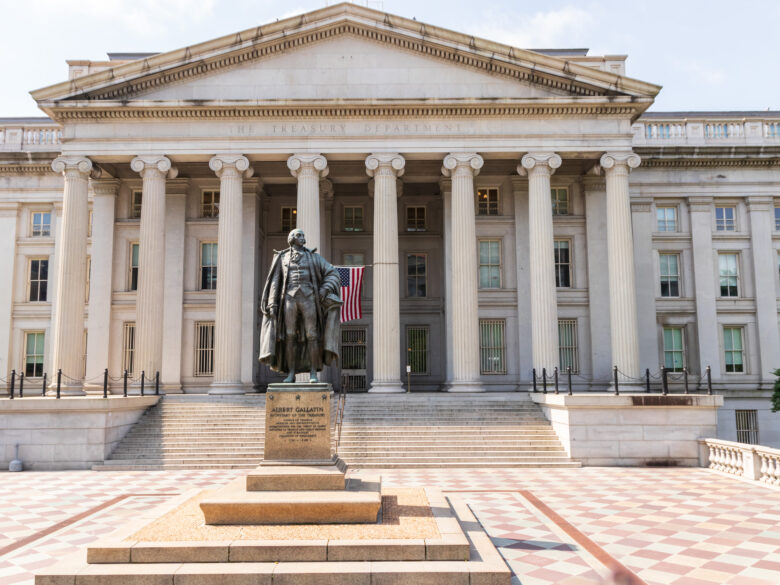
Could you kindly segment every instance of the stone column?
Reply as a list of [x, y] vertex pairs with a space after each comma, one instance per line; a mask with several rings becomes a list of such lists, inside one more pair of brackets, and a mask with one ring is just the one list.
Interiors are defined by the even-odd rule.
[[775, 284], [777, 265], [777, 253], [772, 243], [774, 200], [770, 197], [751, 196], [747, 198], [750, 226], [756, 312], [759, 342], [758, 347], [760, 359], [760, 368], [758, 374], [762, 382], [768, 385], [774, 381], [773, 370], [780, 367], [780, 337], [777, 320], [777, 296]]
[[450, 271], [452, 251], [452, 223], [451, 219], [452, 215], [451, 204], [452, 183], [451, 179], [441, 178], [439, 184], [443, 205], [443, 229], [445, 294], [445, 312], [444, 316], [445, 326], [445, 380], [450, 381], [454, 376], [452, 352], [453, 351], [452, 328], [453, 311], [452, 306], [452, 275]]
[[136, 309], [136, 373], [145, 372], [147, 379], [152, 380], [157, 372], [161, 370], [162, 359], [163, 321], [164, 316], [165, 244], [166, 178], [176, 178], [177, 172], [167, 157], [156, 155], [135, 157], [131, 162], [131, 169], [143, 177], [139, 251], [139, 270]]
[[654, 266], [654, 254], [650, 253], [653, 249], [652, 234], [656, 225], [654, 216], [652, 212], [652, 198], [631, 198], [633, 240], [635, 247], [635, 254], [634, 258], [638, 328], [638, 340], [639, 354], [642, 360], [640, 364], [640, 373], [644, 374], [644, 368], [654, 369], [659, 362], [658, 329], [656, 313], [656, 302], [657, 278]]
[[624, 375], [619, 378], [627, 383], [634, 382], [625, 378], [639, 378], [641, 373], [640, 369], [634, 264], [633, 239], [628, 177], [631, 168], [636, 168], [640, 163], [640, 157], [632, 152], [605, 153], [601, 158], [600, 163], [606, 174], [606, 196], [607, 230], [611, 337], [612, 345], [612, 361]]
[[209, 166], [220, 179], [220, 199], [219, 210], [216, 306], [214, 350], [214, 368], [213, 379], [209, 394], [243, 394], [244, 390], [241, 384], [242, 264], [243, 190], [243, 179], [251, 177], [253, 172], [246, 157], [236, 154], [219, 154], [210, 159]]
[[90, 392], [102, 391], [102, 376], [104, 369], [109, 367], [109, 326], [111, 315], [113, 267], [113, 254], [115, 215], [115, 204], [120, 184], [116, 178], [92, 181], [93, 206], [90, 291], [88, 305], [86, 378], [93, 381], [89, 382]]
[[532, 348], [533, 364], [538, 376], [542, 376], [542, 369], [546, 368], [549, 377], [559, 364], [559, 351], [556, 286], [555, 281], [554, 245], [550, 178], [553, 173], [562, 163], [561, 157], [555, 153], [540, 152], [526, 154], [517, 169], [519, 174], [527, 174], [529, 181], [528, 213], [529, 231], [529, 276], [530, 280]]
[[372, 177], [374, 185], [373, 288], [374, 292], [373, 311], [373, 378], [369, 392], [404, 392], [400, 378], [401, 363], [400, 354], [401, 341], [400, 336], [398, 225], [397, 199], [398, 195], [397, 180], [404, 173], [405, 159], [398, 153], [376, 153], [368, 156], [365, 162], [368, 175]]
[[479, 337], [478, 324], [478, 272], [475, 209], [474, 178], [484, 164], [482, 157], [475, 153], [451, 153], [444, 158], [442, 172], [452, 180], [451, 205], [451, 259], [452, 297], [453, 377], [448, 384], [448, 392], [479, 392], [484, 391], [480, 381]]
[[242, 274], [242, 347], [241, 380], [247, 392], [251, 392], [261, 365], [258, 361], [259, 345], [259, 334], [262, 316], [258, 309], [260, 295], [266, 275], [262, 273], [259, 264], [265, 240], [262, 215], [264, 208], [262, 197], [263, 182], [256, 177], [243, 180], [243, 217]]
[[328, 174], [327, 161], [321, 154], [296, 154], [288, 158], [287, 164], [292, 174], [297, 180], [297, 227], [304, 231], [306, 238], [306, 247], [313, 249], [321, 247], [320, 200], [319, 194], [320, 180], [325, 178]]
[[[14, 274], [15, 254], [10, 252], [15, 250], [17, 234], [17, 218], [19, 206], [18, 202], [11, 202], [3, 201], [0, 205], [0, 249], [7, 251], [0, 256], [0, 273], [10, 275]], [[14, 287], [6, 285], [0, 288], [0, 333], [0, 372], [0, 376], [6, 379], [10, 378], [10, 371], [16, 367], [11, 365], [11, 349], [13, 345], [12, 338], [13, 332], [11, 328], [14, 296]], [[52, 213], [52, 223], [54, 218]]]
[[695, 298], [696, 302], [696, 321], [699, 355], [698, 355], [700, 371], [704, 373], [707, 366], [711, 366], [711, 373], [713, 380], [721, 378], [720, 337], [717, 316], [716, 298], [717, 282], [713, 257], [712, 230], [712, 197], [688, 197], [688, 207], [691, 225], [691, 233]]
[[514, 175], [511, 179], [514, 202], [515, 266], [517, 295], [516, 299], [517, 311], [517, 352], [510, 358], [517, 361], [518, 379], [518, 389], [527, 390], [529, 386], [533, 368], [533, 345], [530, 333], [532, 328], [531, 317], [531, 301], [527, 292], [530, 288], [529, 269], [530, 252], [529, 248], [528, 193], [528, 181], [523, 177]]
[[57, 371], [62, 370], [62, 393], [66, 395], [84, 395], [82, 387], [83, 374], [82, 359], [84, 332], [84, 314], [86, 279], [86, 258], [88, 223], [88, 179], [92, 170], [92, 162], [85, 157], [65, 156], [56, 158], [52, 164], [53, 171], [64, 174], [63, 214], [60, 238], [60, 258], [57, 266], [56, 315], [54, 326], [52, 351], [53, 355], [51, 378], [55, 388]]

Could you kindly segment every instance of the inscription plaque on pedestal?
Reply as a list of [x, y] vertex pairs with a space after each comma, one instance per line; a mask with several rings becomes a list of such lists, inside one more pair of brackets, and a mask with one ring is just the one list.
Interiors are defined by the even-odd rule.
[[290, 461], [332, 460], [331, 435], [331, 385], [323, 383], [305, 384], [270, 384], [267, 392], [264, 455], [265, 460]]

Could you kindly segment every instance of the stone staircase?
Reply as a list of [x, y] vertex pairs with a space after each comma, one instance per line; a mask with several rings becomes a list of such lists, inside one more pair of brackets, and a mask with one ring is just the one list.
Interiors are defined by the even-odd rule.
[[568, 458], [557, 436], [537, 405], [530, 401], [525, 393], [453, 394], [348, 394], [343, 425], [338, 451], [342, 459], [352, 468], [543, 467], [580, 467], [579, 463]]
[[[436, 393], [416, 394], [348, 394], [338, 455], [352, 468], [479, 467], [576, 467], [580, 464], [568, 458], [557, 437], [537, 406], [523, 393], [460, 395]], [[106, 461], [92, 468], [96, 470], [128, 470], [254, 468], [263, 458], [265, 394], [239, 396], [169, 395], [148, 411], [124, 438]]]

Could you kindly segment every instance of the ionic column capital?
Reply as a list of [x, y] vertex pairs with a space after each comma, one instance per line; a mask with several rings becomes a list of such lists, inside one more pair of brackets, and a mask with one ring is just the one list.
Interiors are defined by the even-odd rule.
[[324, 200], [329, 201], [333, 200], [334, 196], [334, 191], [333, 184], [330, 180], [326, 179], [321, 179], [319, 185], [320, 198]]
[[405, 161], [404, 157], [397, 153], [373, 153], [365, 159], [366, 171], [369, 176], [372, 177], [383, 175], [392, 175], [396, 177], [401, 177], [404, 173]]
[[117, 179], [100, 179], [98, 180], [92, 180], [90, 183], [91, 188], [95, 197], [116, 197], [121, 183], [121, 181]]
[[600, 160], [600, 165], [603, 170], [608, 173], [611, 171], [621, 168], [626, 170], [627, 173], [630, 169], [637, 168], [641, 162], [641, 158], [636, 154], [630, 151], [626, 152], [608, 152], [603, 155]]
[[220, 179], [224, 175], [229, 176], [233, 176], [245, 178], [249, 178], [254, 174], [254, 170], [250, 166], [249, 160], [244, 156], [240, 154], [218, 154], [209, 159], [209, 167]]
[[440, 190], [442, 193], [451, 193], [452, 189], [452, 179], [441, 177], [438, 182]]
[[287, 165], [290, 170], [293, 177], [297, 178], [301, 175], [316, 175], [319, 179], [323, 179], [328, 175], [329, 171], [326, 158], [319, 154], [294, 154], [288, 158]]
[[524, 176], [533, 172], [545, 172], [551, 175], [562, 165], [562, 159], [558, 154], [551, 152], [530, 152], [523, 156], [520, 163], [517, 167], [517, 171], [519, 175]]
[[169, 158], [161, 155], [143, 155], [135, 157], [131, 162], [130, 166], [132, 170], [138, 173], [143, 177], [147, 174], [156, 174], [163, 178], [175, 179], [178, 174], [178, 171], [172, 164]]
[[51, 166], [54, 172], [72, 176], [76, 175], [83, 179], [87, 179], [91, 177], [96, 178], [100, 176], [100, 171], [97, 167], [93, 167], [92, 161], [86, 157], [76, 156], [62, 156], [54, 159]]
[[446, 177], [451, 177], [457, 175], [468, 174], [473, 177], [477, 175], [484, 164], [484, 159], [479, 155], [475, 153], [450, 153], [443, 160], [442, 174]]

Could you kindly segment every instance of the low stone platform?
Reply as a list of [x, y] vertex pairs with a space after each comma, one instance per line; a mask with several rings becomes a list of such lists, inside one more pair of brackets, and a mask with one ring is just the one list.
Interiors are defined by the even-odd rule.
[[249, 473], [246, 477], [246, 491], [316, 490], [344, 490], [346, 486], [345, 472], [339, 469], [338, 465], [262, 465]]
[[457, 585], [509, 585], [510, 571], [466, 505], [456, 498], [445, 498], [438, 489], [417, 489], [386, 490], [381, 523], [364, 525], [264, 526], [209, 526], [192, 521], [204, 494], [189, 492], [119, 530], [105, 544], [88, 548], [86, 560], [81, 552], [36, 575], [36, 585], [145, 585], [149, 584], [170, 585], [311, 584], [390, 585], [414, 583]]

